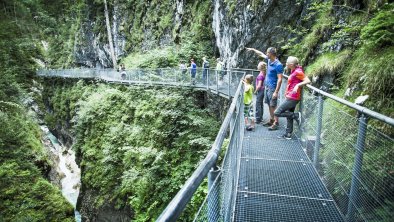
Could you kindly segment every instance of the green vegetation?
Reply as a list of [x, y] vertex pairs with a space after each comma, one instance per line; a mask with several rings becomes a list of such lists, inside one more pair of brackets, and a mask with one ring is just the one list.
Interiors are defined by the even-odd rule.
[[[364, 106], [388, 116], [394, 116], [393, 90], [394, 76], [392, 69], [394, 62], [394, 3], [370, 1], [363, 1], [359, 10], [351, 7], [348, 0], [342, 5], [332, 5], [331, 1], [327, 1], [327, 6], [323, 6], [312, 12], [316, 12], [317, 21], [310, 32], [300, 41], [296, 38], [292, 41], [299, 42], [293, 48], [291, 44], [287, 45], [289, 54], [295, 55], [301, 58], [302, 64], [307, 64], [306, 74], [332, 80], [336, 87], [332, 89], [339, 97], [343, 97], [347, 88], [353, 89], [353, 94], [347, 100], [352, 101], [360, 95], [370, 95]], [[346, 211], [346, 200], [352, 177], [349, 171], [353, 168], [354, 160], [354, 148], [357, 136], [357, 121], [352, 117], [356, 116], [356, 112], [348, 107], [326, 100], [324, 108], [322, 142], [325, 148], [321, 150], [322, 169], [324, 177], [330, 191], [338, 202], [340, 207]], [[394, 133], [392, 127], [370, 118], [365, 147], [363, 165], [361, 177], [362, 183], [369, 188], [360, 188], [360, 196], [359, 200], [362, 213], [360, 220], [373, 218], [377, 221], [389, 221], [394, 198], [389, 188], [393, 183], [392, 173], [393, 169], [392, 160], [392, 141], [375, 130], [378, 130], [392, 137]], [[371, 193], [376, 194], [382, 205], [371, 197]], [[339, 110], [348, 112], [350, 116], [339, 112]], [[343, 13], [337, 13], [336, 8], [340, 8]], [[313, 116], [308, 122], [316, 121]], [[325, 23], [321, 18], [329, 18]], [[319, 85], [324, 84], [320, 81], [314, 84]]]
[[[211, 145], [219, 124], [209, 112], [198, 105], [194, 91], [182, 90], [113, 87], [102, 84], [63, 80], [47, 83], [43, 98], [50, 98], [50, 107], [54, 112], [45, 116], [48, 126], [53, 129], [66, 123], [71, 123], [70, 132], [78, 138], [75, 145], [83, 171], [82, 177], [84, 188], [98, 191], [92, 202], [93, 208], [100, 209], [107, 200], [118, 209], [133, 209], [134, 221], [150, 221], [156, 218], [188, 177]], [[23, 103], [29, 99], [35, 71], [41, 61], [46, 61], [49, 68], [73, 67], [76, 63], [73, 51], [89, 43], [83, 30], [90, 28], [102, 46], [107, 40], [104, 18], [104, 7], [101, 0], [85, 1], [68, 1], [34, 0], [26, 1], [4, 0], [1, 5], [2, 15], [0, 22], [0, 170], [0, 221], [73, 221], [73, 208], [62, 196], [58, 188], [51, 185], [46, 179], [51, 163], [43, 149], [40, 130]], [[341, 6], [333, 5], [333, 1], [314, 1], [306, 20], [316, 22], [310, 29], [299, 27], [291, 32], [294, 36], [283, 49], [289, 54], [299, 57], [308, 74], [322, 77], [330, 75], [339, 88], [335, 93], [340, 97], [347, 87], [355, 89], [349, 101], [360, 95], [371, 95], [365, 106], [389, 116], [394, 116], [393, 88], [394, 80], [392, 68], [394, 64], [394, 2], [368, 0], [360, 1], [360, 9], [351, 8], [354, 1], [345, 0]], [[158, 1], [115, 0], [108, 2], [111, 13], [116, 3], [122, 17], [120, 32], [126, 40], [126, 55], [121, 60], [129, 68], [175, 67], [181, 59], [187, 61], [193, 57], [199, 65], [203, 56], [213, 57], [213, 34], [211, 25], [212, 1], [185, 1], [181, 23], [174, 22], [174, 7], [171, 1]], [[392, 171], [392, 157], [382, 152], [383, 145], [367, 141], [371, 148], [365, 154], [374, 158], [365, 159], [366, 176], [377, 175], [378, 186], [391, 186], [392, 182], [385, 172]], [[327, 180], [333, 181], [335, 175], [343, 176], [345, 185], [349, 185], [350, 179], [336, 170], [339, 164], [351, 168], [353, 154], [344, 149], [349, 141], [339, 141], [333, 150], [345, 159], [344, 163], [335, 162], [335, 167], [326, 167]], [[189, 221], [207, 191], [202, 186], [181, 220]], [[328, 111], [324, 124], [337, 124], [337, 129], [348, 132], [348, 123], [335, 121], [332, 109]], [[224, 0], [230, 15], [235, 12], [238, 1]], [[388, 134], [393, 135], [391, 128], [371, 121], [372, 125]], [[337, 141], [334, 134], [328, 133], [323, 142]], [[249, 1], [252, 10], [258, 8], [259, 1]], [[325, 149], [321, 157], [328, 161], [331, 157]], [[379, 161], [383, 167], [374, 169], [372, 161]], [[337, 187], [330, 187], [335, 195], [342, 196]], [[355, 135], [348, 133], [347, 138], [354, 139]], [[382, 209], [369, 209], [379, 213]]]
[[393, 12], [394, 8], [394, 3], [392, 3], [387, 5], [376, 13], [376, 14], [361, 31], [361, 36], [362, 46], [355, 51], [355, 55], [348, 68], [344, 78], [347, 80], [347, 87], [357, 86], [358, 89], [354, 96], [363, 95], [370, 95], [370, 98], [366, 104], [374, 110], [380, 111], [389, 116], [394, 116], [394, 95], [392, 90], [394, 83], [394, 73], [392, 69], [394, 65], [394, 16]]
[[[300, 27], [293, 31], [296, 37], [290, 40], [288, 44], [282, 48], [288, 50], [287, 54], [297, 56], [302, 64], [307, 66], [306, 73], [310, 75], [322, 77], [329, 76], [333, 79], [335, 84], [339, 86], [339, 94], [344, 92], [346, 88], [352, 88], [356, 89], [350, 100], [354, 99], [360, 95], [370, 95], [370, 98], [365, 105], [371, 109], [389, 116], [394, 116], [394, 108], [392, 88], [394, 77], [391, 67], [394, 65], [394, 48], [393, 44], [394, 34], [394, 28], [393, 3], [380, 4], [380, 7], [375, 1], [366, 1], [364, 4], [366, 10], [357, 10], [347, 5], [333, 5], [332, 0], [325, 3], [312, 3], [308, 15], [303, 20], [310, 20], [316, 17], [316, 21], [309, 32]], [[347, 18], [336, 18], [333, 14], [333, 7], [349, 10]], [[337, 95], [342, 97], [342, 93]], [[305, 37], [300, 40], [303, 35]]]
[[[212, 20], [211, 16], [212, 10], [211, 1], [207, 0], [200, 1], [184, 2], [180, 21], [174, 22], [176, 9], [171, 1], [156, 1], [116, 0], [118, 1], [108, 1], [110, 14], [116, 5], [118, 13], [118, 20], [122, 21], [119, 27], [119, 36], [125, 37], [125, 55], [118, 58], [121, 62], [125, 62], [127, 68], [165, 67], [169, 66], [173, 67], [178, 65], [180, 59], [188, 60], [195, 57], [199, 63], [203, 56], [214, 57], [212, 41], [214, 37], [211, 27]], [[53, 14], [52, 17], [39, 16], [39, 21], [45, 23], [43, 39], [47, 40], [49, 47], [45, 54], [49, 68], [66, 68], [75, 66], [77, 60], [74, 56], [75, 49], [83, 47], [92, 43], [87, 38], [90, 33], [81, 33], [91, 30], [93, 35], [98, 36], [100, 45], [105, 45], [108, 41], [104, 18], [104, 6], [102, 1], [97, 0], [91, 2], [77, 1], [73, 4], [53, 3], [53, 5], [63, 9], [62, 14]], [[129, 62], [138, 57], [144, 57], [144, 59], [136, 62]], [[164, 55], [170, 51], [169, 58]], [[158, 56], [154, 54], [160, 52]], [[55, 38], [47, 36], [56, 36]]]
[[[124, 33], [127, 39], [127, 44], [126, 49], [129, 54], [126, 58], [122, 59], [128, 68], [132, 68], [139, 67], [143, 68], [148, 67], [152, 68], [157, 67], [178, 66], [179, 60], [183, 59], [187, 61], [191, 58], [196, 58], [201, 60], [203, 56], [213, 57], [212, 43], [213, 33], [211, 26], [211, 1], [205, 0], [204, 1], [184, 2], [182, 18], [182, 23], [174, 23], [174, 17], [175, 7], [168, 1], [161, 2], [153, 1], [148, 3], [143, 1], [137, 1], [130, 5], [124, 9], [130, 12], [130, 16], [124, 25]], [[167, 43], [163, 48], [157, 50], [160, 46], [159, 41], [170, 37], [171, 42]], [[143, 61], [138, 57], [144, 57]], [[140, 61], [134, 62], [135, 58]], [[151, 16], [144, 16], [146, 14]], [[145, 45], [148, 43], [152, 45]]]
[[130, 54], [125, 58], [122, 60], [122, 64], [123, 62], [127, 68], [158, 68], [171, 67], [175, 67], [179, 64], [179, 60], [173, 48], [169, 47], [165, 47], [167, 48], [160, 49], [156, 49], [149, 51], [148, 52], [144, 54], [138, 53], [134, 53]]
[[[295, 37], [289, 40], [286, 45], [281, 48], [285, 50], [289, 50], [288, 54], [293, 55], [299, 58], [301, 64], [307, 64], [310, 57], [314, 52], [318, 46], [321, 41], [324, 34], [326, 32], [331, 28], [334, 21], [334, 17], [330, 14], [332, 5], [331, 1], [328, 1], [324, 3], [313, 3], [309, 10], [310, 10], [310, 14], [303, 19], [308, 20], [315, 19], [315, 23], [309, 32], [301, 27], [297, 27], [297, 29], [292, 31], [295, 35]], [[299, 41], [300, 43], [294, 44]]]
[[0, 22], [0, 74], [0, 175], [0, 221], [74, 221], [73, 207], [63, 197], [59, 189], [50, 184], [46, 179], [50, 166], [50, 162], [41, 142], [41, 134], [37, 124], [28, 114], [27, 110], [21, 101], [29, 96], [25, 93], [32, 84], [32, 78], [37, 67], [34, 58], [42, 58], [40, 43], [36, 40], [40, 33], [38, 24], [34, 23], [33, 15], [45, 16], [47, 12], [41, 8], [37, 1], [13, 1], [7, 0], [2, 2], [2, 18]]
[[326, 53], [321, 55], [305, 70], [308, 75], [318, 76], [322, 76], [326, 75], [335, 76], [339, 74], [338, 71], [344, 68], [345, 63], [349, 57], [351, 52], [350, 50], [344, 50], [339, 53], [332, 53], [334, 52]]
[[11, 102], [0, 101], [0, 121], [2, 125], [0, 129], [0, 178], [0, 209], [1, 213], [0, 218], [1, 221], [74, 221], [73, 207], [63, 197], [59, 189], [50, 184], [44, 177], [50, 167], [48, 156], [44, 150], [40, 140], [41, 135], [37, 126], [26, 114], [26, 112], [21, 106]]
[[[97, 84], [87, 85], [81, 81], [74, 85], [55, 83], [55, 87], [48, 81], [45, 94], [50, 98], [54, 116], [49, 119], [56, 119], [58, 124], [64, 122], [68, 116], [75, 120], [73, 130], [77, 139], [74, 148], [80, 156], [80, 164], [83, 170], [82, 181], [85, 189], [96, 190], [98, 194], [91, 205], [98, 210], [104, 203], [109, 201], [118, 209], [131, 208], [135, 215], [133, 221], [151, 221], [157, 217], [194, 170], [198, 163], [207, 153], [219, 129], [219, 124], [208, 110], [200, 108], [192, 90], [187, 90], [166, 88], [162, 89], [158, 88], [147, 89], [138, 87], [115, 87], [104, 84]], [[191, 212], [195, 212], [200, 205], [206, 191], [201, 190], [196, 200], [192, 201]], [[185, 213], [185, 220], [190, 220], [193, 214]]]
[[[134, 68], [156, 68], [177, 67], [182, 59], [189, 66], [189, 58], [194, 58], [199, 67], [203, 62], [202, 58], [207, 55], [203, 53], [207, 51], [203, 46], [196, 44], [187, 44], [185, 43], [178, 51], [172, 47], [168, 47], [160, 48], [149, 51], [145, 53], [134, 53], [130, 54], [125, 58], [121, 60], [121, 63], [124, 63], [127, 69]], [[215, 60], [216, 59], [207, 57], [207, 58], [211, 64], [214, 64]]]

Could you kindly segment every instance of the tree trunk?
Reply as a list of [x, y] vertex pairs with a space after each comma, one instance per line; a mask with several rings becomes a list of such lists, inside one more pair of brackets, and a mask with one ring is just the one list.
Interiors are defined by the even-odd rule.
[[108, 9], [107, 2], [108, 1], [104, 0], [105, 12], [106, 23], [108, 35], [109, 47], [110, 45], [110, 51], [113, 63], [114, 69], [118, 68], [117, 67], [117, 63], [115, 54], [114, 49], [112, 38], [110, 23]]
[[113, 22], [113, 26], [114, 40], [114, 47], [115, 55], [119, 55], [120, 53], [120, 51], [118, 47], [119, 43], [118, 36], [118, 7], [118, 0], [114, 0], [114, 5]]

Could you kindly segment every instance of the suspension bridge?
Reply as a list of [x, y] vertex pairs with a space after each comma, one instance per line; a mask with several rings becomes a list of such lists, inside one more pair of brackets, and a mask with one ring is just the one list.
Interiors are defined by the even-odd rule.
[[[156, 221], [176, 221], [204, 179], [208, 177], [208, 195], [196, 215], [194, 221], [257, 221], [391, 221], [394, 216], [394, 171], [393, 156], [394, 140], [389, 136], [393, 134], [394, 119], [380, 114], [361, 106], [342, 99], [309, 85], [305, 87], [299, 109], [303, 117], [303, 121], [290, 140], [277, 138], [284, 132], [286, 119], [280, 119], [280, 131], [271, 131], [258, 124], [255, 131], [245, 131], [243, 112], [243, 91], [240, 79], [246, 74], [258, 75], [258, 71], [254, 70], [237, 69], [222, 71], [207, 69], [198, 69], [196, 79], [191, 79], [189, 72], [176, 69], [143, 69], [127, 70], [122, 73], [111, 70], [85, 69], [71, 69], [69, 70], [40, 70], [37, 74], [42, 77], [85, 78], [97, 78], [112, 83], [126, 84], [165, 85], [176, 87], [191, 87], [209, 91], [228, 98], [231, 104], [213, 145], [206, 157], [162, 213]], [[382, 127], [380, 131], [369, 124], [369, 120]], [[226, 150], [222, 161], [218, 162], [222, 149]], [[282, 85], [280, 100], [282, 100], [286, 81]], [[268, 110], [263, 115], [268, 119]]]

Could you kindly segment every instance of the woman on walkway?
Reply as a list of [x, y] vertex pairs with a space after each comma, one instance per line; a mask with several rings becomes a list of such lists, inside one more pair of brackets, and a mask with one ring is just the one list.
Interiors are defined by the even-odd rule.
[[301, 112], [294, 113], [295, 108], [301, 98], [301, 91], [303, 86], [311, 82], [309, 78], [304, 73], [304, 71], [300, 65], [297, 58], [292, 56], [289, 56], [286, 63], [286, 67], [290, 70], [290, 74], [288, 80], [285, 93], [286, 98], [284, 102], [275, 110], [274, 115], [277, 117], [287, 117], [287, 123], [286, 132], [281, 136], [279, 138], [291, 139], [293, 130], [293, 120], [297, 121], [300, 126], [301, 122]]

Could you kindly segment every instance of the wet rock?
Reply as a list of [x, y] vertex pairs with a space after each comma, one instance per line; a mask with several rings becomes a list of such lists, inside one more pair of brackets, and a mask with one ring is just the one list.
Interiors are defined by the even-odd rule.
[[131, 221], [132, 217], [132, 211], [129, 207], [125, 207], [120, 209], [115, 209], [115, 204], [110, 202], [106, 202], [101, 206], [97, 208], [93, 206], [95, 206], [95, 200], [98, 196], [97, 192], [93, 190], [87, 189], [82, 186], [79, 198], [78, 199], [77, 208], [78, 208], [82, 218], [82, 221], [90, 222], [93, 221], [101, 222], [108, 221], [114, 221], [127, 222]]
[[224, 59], [227, 68], [232, 67], [241, 67], [254, 68], [258, 59], [255, 54], [246, 51], [243, 47], [252, 47], [264, 52], [269, 47], [275, 47], [279, 49], [283, 41], [288, 40], [291, 34], [283, 29], [282, 25], [285, 24], [294, 27], [300, 22], [302, 13], [307, 9], [305, 3], [295, 4], [290, 0], [278, 2], [273, 0], [266, 0], [263, 4], [251, 5], [246, 1], [238, 1], [235, 11], [231, 13], [225, 3], [220, 0], [214, 0], [214, 7], [213, 22], [212, 26], [215, 34], [217, 47], [219, 48], [220, 57]]

